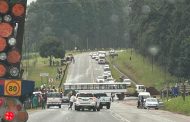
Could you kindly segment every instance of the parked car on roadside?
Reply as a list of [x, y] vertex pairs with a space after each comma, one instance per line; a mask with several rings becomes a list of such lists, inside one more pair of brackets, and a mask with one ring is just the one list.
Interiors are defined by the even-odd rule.
[[144, 108], [149, 109], [150, 108], [159, 109], [159, 103], [157, 98], [147, 98], [145, 99]]

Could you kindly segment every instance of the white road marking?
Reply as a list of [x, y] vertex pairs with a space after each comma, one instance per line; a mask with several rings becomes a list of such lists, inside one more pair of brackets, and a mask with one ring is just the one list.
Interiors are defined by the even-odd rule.
[[131, 122], [120, 115], [110, 110], [107, 110], [110, 112], [111, 116], [112, 116], [118, 120], [122, 121], [123, 122]]

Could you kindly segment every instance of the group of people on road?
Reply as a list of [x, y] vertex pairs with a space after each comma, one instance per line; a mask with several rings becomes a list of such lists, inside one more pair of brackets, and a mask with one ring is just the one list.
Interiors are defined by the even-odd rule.
[[32, 108], [36, 109], [40, 106], [43, 108], [41, 109], [45, 109], [46, 108], [47, 96], [44, 92], [43, 94], [34, 94], [34, 96], [32, 98]]

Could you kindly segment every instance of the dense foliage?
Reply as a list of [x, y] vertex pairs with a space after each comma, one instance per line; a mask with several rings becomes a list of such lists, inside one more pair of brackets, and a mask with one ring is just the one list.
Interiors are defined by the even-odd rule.
[[63, 42], [65, 49], [74, 49], [75, 46], [81, 49], [110, 48], [129, 47], [134, 49], [146, 57], [151, 59], [153, 58], [159, 64], [168, 69], [171, 74], [188, 79], [190, 75], [190, 36], [189, 38], [190, 30], [190, 0], [47, 0], [37, 0], [37, 2], [31, 4], [28, 9], [27, 13], [26, 28], [26, 40], [31, 47], [39, 47], [35, 46], [42, 42], [45, 36], [54, 36]]
[[75, 46], [81, 49], [109, 48], [112, 47], [125, 47], [126, 43], [126, 39], [124, 38], [125, 30], [125, 25], [128, 25], [125, 22], [125, 17], [123, 13], [123, 8], [125, 4], [123, 4], [122, 0], [47, 0], [37, 0], [37, 2], [33, 3], [29, 6], [26, 24], [26, 36], [34, 43], [39, 43], [43, 37], [48, 35], [52, 36], [56, 36], [58, 39], [62, 40], [66, 49], [74, 49]]
[[50, 66], [53, 64], [51, 64], [52, 62], [52, 57], [59, 58], [64, 58], [65, 54], [65, 50], [61, 41], [60, 42], [57, 38], [48, 36], [46, 37], [45, 37], [39, 47], [40, 47], [39, 52], [41, 57], [48, 57], [50, 58], [49, 62], [50, 60]]
[[[154, 59], [160, 64], [168, 69], [171, 74], [179, 77], [188, 79], [190, 75], [190, 40], [189, 36], [190, 32], [190, 23], [189, 25], [190, 15], [189, 11], [190, 9], [190, 1], [188, 0], [139, 0], [133, 0], [130, 4], [131, 10], [130, 25], [133, 26], [130, 30], [130, 34], [132, 43], [134, 48], [139, 51], [142, 55], [150, 57], [154, 56]], [[155, 47], [159, 51], [155, 54], [152, 54], [148, 48]]]

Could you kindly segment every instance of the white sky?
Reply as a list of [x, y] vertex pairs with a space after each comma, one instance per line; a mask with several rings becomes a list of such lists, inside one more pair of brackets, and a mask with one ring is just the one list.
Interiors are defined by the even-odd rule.
[[27, 0], [27, 5], [28, 5], [32, 2], [37, 0]]

